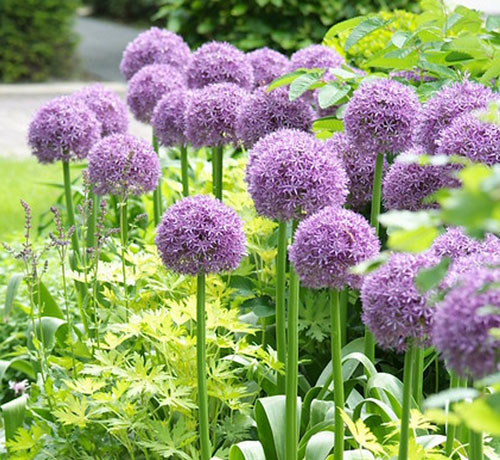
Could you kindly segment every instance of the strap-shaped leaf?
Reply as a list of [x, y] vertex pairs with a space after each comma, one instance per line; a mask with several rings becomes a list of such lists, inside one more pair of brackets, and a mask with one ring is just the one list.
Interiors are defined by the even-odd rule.
[[245, 441], [232, 446], [230, 450], [229, 456], [229, 460], [267, 460], [262, 445], [259, 441]]
[[26, 407], [27, 397], [26, 395], [22, 395], [22, 396], [2, 405], [1, 408], [3, 415], [5, 433], [5, 437], [6, 441], [7, 441], [13, 438], [18, 428], [23, 424]]
[[8, 317], [12, 309], [16, 294], [20, 283], [23, 278], [23, 274], [14, 274], [10, 279], [8, 283], [5, 300], [4, 308], [2, 314], [4, 321]]
[[53, 317], [63, 319], [64, 316], [61, 310], [43, 282], [38, 283], [35, 287], [33, 295], [34, 301], [42, 311], [42, 316]]
[[325, 460], [328, 456], [333, 447], [335, 437], [333, 432], [327, 431], [323, 431], [312, 436], [307, 445], [304, 460]]

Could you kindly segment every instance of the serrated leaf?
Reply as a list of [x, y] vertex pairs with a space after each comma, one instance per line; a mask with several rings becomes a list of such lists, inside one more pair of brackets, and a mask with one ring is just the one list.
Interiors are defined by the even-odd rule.
[[389, 235], [388, 242], [388, 246], [393, 250], [415, 253], [419, 253], [429, 248], [436, 237], [438, 236], [439, 232], [435, 227], [420, 227], [413, 230], [396, 230]]
[[349, 36], [346, 40], [344, 48], [346, 52], [353, 46], [363, 38], [376, 30], [389, 24], [393, 20], [384, 20], [377, 16], [373, 16], [375, 17], [370, 17], [364, 20], [355, 27], [354, 28]]
[[290, 101], [295, 100], [301, 96], [307, 91], [316, 83], [320, 80], [320, 75], [316, 73], [306, 73], [293, 80], [294, 81], [290, 84], [289, 97]]
[[318, 119], [313, 122], [313, 130], [316, 131], [328, 130], [329, 131], [343, 131], [343, 122], [335, 117], [324, 117], [319, 119]]
[[279, 87], [285, 86], [290, 84], [297, 78], [307, 73], [307, 70], [299, 70], [286, 74], [272, 81], [267, 87], [266, 91], [269, 92]]
[[332, 38], [336, 35], [347, 30], [351, 29], [355, 27], [365, 19], [366, 19], [366, 16], [360, 16], [352, 18], [340, 22], [332, 26], [327, 32], [324, 38], [325, 42]]
[[318, 103], [320, 108], [324, 109], [334, 105], [346, 96], [350, 92], [350, 87], [347, 86], [339, 88], [338, 86], [333, 84], [329, 84], [320, 89], [318, 93]]

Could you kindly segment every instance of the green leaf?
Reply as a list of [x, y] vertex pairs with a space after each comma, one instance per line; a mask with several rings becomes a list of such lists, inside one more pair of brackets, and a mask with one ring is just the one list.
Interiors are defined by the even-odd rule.
[[447, 274], [451, 259], [447, 257], [443, 257], [441, 261], [433, 267], [420, 270], [415, 279], [415, 284], [418, 289], [422, 292], [426, 292], [437, 287]]
[[[38, 318], [35, 322], [36, 335], [38, 340], [41, 341], [43, 336], [44, 345], [46, 350], [50, 350], [54, 347], [57, 340], [63, 343], [67, 329], [67, 322], [58, 318], [52, 317], [41, 317], [41, 327]], [[30, 338], [28, 342], [28, 347], [33, 348], [32, 336], [30, 332]]]
[[322, 431], [312, 436], [307, 444], [304, 460], [325, 460], [328, 456], [332, 449], [334, 444], [334, 433], [327, 431]]
[[22, 396], [2, 405], [1, 409], [3, 413], [4, 424], [5, 434], [5, 440], [7, 441], [12, 440], [18, 428], [23, 424], [26, 407], [26, 403], [28, 398], [27, 395], [22, 395]]
[[454, 406], [454, 411], [461, 417], [468, 427], [478, 432], [484, 432], [494, 436], [500, 436], [500, 413], [489, 405], [485, 399], [480, 398], [470, 403], [461, 402]]
[[384, 20], [377, 16], [373, 16], [366, 19], [357, 25], [356, 25], [347, 39], [345, 43], [345, 48], [344, 48], [346, 52], [353, 46], [363, 38], [374, 31], [383, 27], [391, 22], [391, 20]]
[[6, 373], [9, 368], [12, 368], [18, 371], [22, 372], [31, 378], [35, 380], [36, 375], [32, 365], [30, 362], [20, 358], [15, 358], [9, 361], [5, 360], [0, 360], [0, 384], [4, 378]]
[[500, 74], [500, 58], [497, 58], [492, 62], [490, 67], [488, 69], [483, 75], [480, 79], [481, 83], [485, 84], [489, 83], [490, 80], [495, 78], [499, 76]]
[[485, 27], [486, 31], [489, 31], [487, 32], [498, 30], [500, 26], [500, 16], [488, 16], [486, 20]]
[[313, 122], [313, 130], [316, 131], [324, 131], [322, 130], [334, 131], [334, 132], [343, 130], [343, 122], [335, 117], [331, 116], [329, 117], [324, 117], [318, 119]]
[[42, 316], [59, 318], [63, 320], [64, 316], [61, 310], [43, 282], [39, 282], [38, 285], [35, 285], [33, 296], [35, 304], [42, 309]]
[[393, 210], [380, 215], [379, 218], [379, 222], [386, 227], [393, 227], [398, 229], [413, 230], [423, 227], [432, 226], [439, 224], [436, 213], [429, 211], [420, 211], [416, 212], [406, 211], [399, 211]]
[[392, 250], [416, 253], [421, 252], [429, 248], [434, 240], [439, 235], [439, 231], [434, 227], [420, 227], [413, 230], [396, 230], [389, 235], [388, 241], [388, 245]]
[[350, 89], [348, 86], [340, 88], [336, 85], [332, 84], [329, 84], [320, 89], [318, 93], [318, 101], [320, 108], [324, 109], [333, 105], [334, 105], [342, 99], [349, 93]]
[[411, 33], [403, 31], [398, 31], [393, 34], [391, 41], [397, 48], [402, 48], [406, 43], [411, 36]]
[[319, 81], [320, 77], [319, 73], [306, 73], [293, 80], [290, 86], [289, 95], [290, 102], [298, 98], [304, 94], [313, 85]]
[[279, 87], [285, 86], [290, 84], [297, 78], [307, 73], [307, 70], [298, 70], [284, 75], [276, 79], [269, 84], [266, 90], [269, 92]]
[[232, 446], [230, 450], [229, 456], [229, 460], [267, 460], [262, 445], [259, 441], [245, 441]]
[[5, 320], [8, 317], [12, 308], [17, 291], [20, 283], [23, 278], [23, 274], [14, 274], [10, 279], [8, 283], [4, 307], [2, 314], [2, 316]]
[[360, 16], [352, 18], [340, 22], [332, 26], [327, 32], [324, 38], [325, 42], [332, 38], [338, 34], [347, 30], [353, 29], [355, 27], [365, 19], [366, 19], [366, 16]]
[[448, 404], [459, 401], [462, 401], [466, 399], [471, 399], [475, 398], [479, 395], [478, 391], [472, 388], [455, 388], [442, 391], [427, 398], [424, 403], [424, 408], [445, 408]]

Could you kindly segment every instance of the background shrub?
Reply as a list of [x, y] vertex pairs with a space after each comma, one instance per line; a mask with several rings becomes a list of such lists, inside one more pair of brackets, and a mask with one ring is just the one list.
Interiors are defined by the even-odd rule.
[[12, 0], [0, 0], [0, 81], [11, 82], [22, 80], [40, 81], [52, 76], [62, 77], [69, 73], [74, 63], [73, 58], [73, 53], [76, 43], [76, 37], [72, 31], [72, 22], [79, 0]]

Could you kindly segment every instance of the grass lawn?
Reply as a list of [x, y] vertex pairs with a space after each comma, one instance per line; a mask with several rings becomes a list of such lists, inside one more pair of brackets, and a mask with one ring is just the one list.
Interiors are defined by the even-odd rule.
[[62, 183], [62, 168], [60, 163], [49, 165], [41, 165], [34, 158], [22, 159], [0, 158], [0, 204], [0, 213], [3, 217], [0, 221], [0, 241], [8, 241], [13, 233], [22, 233], [24, 222], [24, 213], [19, 199], [23, 199], [33, 208], [34, 221], [33, 226], [36, 231], [40, 215], [48, 210], [62, 192], [61, 189], [49, 186], [43, 183]]

